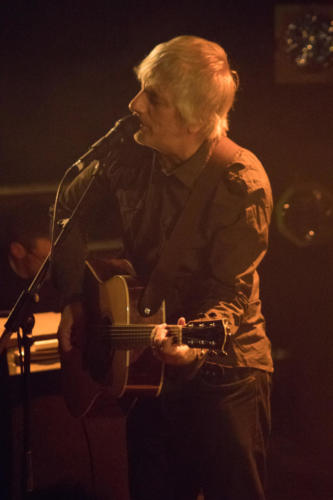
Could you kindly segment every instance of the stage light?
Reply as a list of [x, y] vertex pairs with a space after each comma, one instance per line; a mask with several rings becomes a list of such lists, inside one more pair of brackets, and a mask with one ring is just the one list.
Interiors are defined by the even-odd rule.
[[321, 185], [311, 182], [289, 187], [278, 201], [275, 212], [278, 229], [288, 239], [298, 246], [303, 247], [312, 245], [325, 244], [333, 240], [333, 194]]
[[276, 4], [275, 9], [275, 79], [277, 83], [331, 83], [333, 79], [333, 6], [320, 4]]
[[286, 53], [297, 67], [303, 70], [312, 71], [322, 70], [327, 68], [333, 64], [333, 20], [328, 17], [321, 16], [309, 11], [293, 22], [288, 24], [284, 37], [284, 41], [285, 45], [284, 49]]

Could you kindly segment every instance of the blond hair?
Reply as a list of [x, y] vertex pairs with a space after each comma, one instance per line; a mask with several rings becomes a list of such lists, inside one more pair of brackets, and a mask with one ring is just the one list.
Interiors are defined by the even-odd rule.
[[166, 87], [171, 93], [176, 107], [181, 117], [187, 125], [198, 125], [205, 137], [215, 138], [226, 134], [228, 128], [228, 114], [233, 103], [238, 84], [238, 74], [230, 69], [226, 53], [222, 47], [216, 43], [194, 36], [179, 36], [166, 42], [157, 45], [141, 62], [134, 70], [141, 83], [145, 85], [154, 85], [161, 88]]

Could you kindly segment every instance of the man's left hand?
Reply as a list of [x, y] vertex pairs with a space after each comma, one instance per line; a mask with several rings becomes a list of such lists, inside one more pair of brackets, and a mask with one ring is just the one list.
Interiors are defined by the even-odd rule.
[[[153, 343], [153, 350], [156, 356], [162, 361], [168, 364], [178, 365], [192, 363], [197, 357], [197, 349], [192, 349], [184, 344], [176, 344], [172, 335], [169, 333], [167, 324], [163, 323], [155, 327], [152, 333]], [[186, 323], [185, 318], [182, 317], [178, 319], [177, 325], [184, 326]]]

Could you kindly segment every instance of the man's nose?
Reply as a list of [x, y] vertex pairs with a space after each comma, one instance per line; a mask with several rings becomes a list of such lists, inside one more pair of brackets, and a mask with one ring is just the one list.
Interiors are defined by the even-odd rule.
[[144, 109], [144, 103], [143, 94], [143, 90], [140, 90], [130, 102], [128, 107], [131, 112], [134, 113], [134, 112], [138, 114], [142, 113]]

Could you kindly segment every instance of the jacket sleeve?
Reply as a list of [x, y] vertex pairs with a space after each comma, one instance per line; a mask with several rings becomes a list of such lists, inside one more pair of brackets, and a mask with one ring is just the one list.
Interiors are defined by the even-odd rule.
[[214, 229], [211, 234], [208, 261], [208, 271], [203, 283], [203, 301], [201, 305], [200, 319], [222, 319], [227, 322], [227, 326], [231, 334], [235, 333], [241, 324], [245, 322], [254, 322], [259, 319], [254, 316], [260, 311], [258, 266], [267, 251], [268, 241], [268, 231], [272, 209], [272, 199], [270, 187], [267, 177], [260, 163], [261, 168], [253, 170], [243, 165], [236, 165], [229, 171], [228, 176], [218, 188], [211, 214], [211, 225]]

